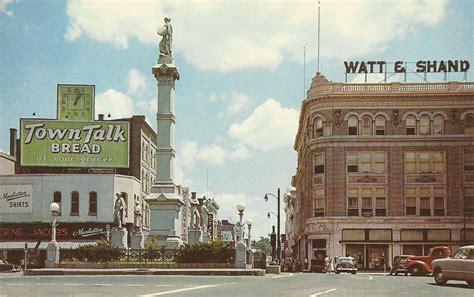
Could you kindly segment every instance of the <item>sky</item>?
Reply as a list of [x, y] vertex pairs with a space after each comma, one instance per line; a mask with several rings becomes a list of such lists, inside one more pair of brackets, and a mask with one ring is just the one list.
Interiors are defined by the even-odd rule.
[[[220, 205], [219, 218], [234, 221], [238, 218], [236, 204], [241, 201], [247, 205], [243, 219], [253, 219], [252, 237], [267, 236], [276, 221], [274, 215], [267, 219], [267, 213], [277, 211], [276, 199], [263, 200], [265, 193], [276, 194], [279, 187], [282, 194], [282, 233], [284, 229], [283, 195], [291, 186], [291, 177], [296, 173], [297, 155], [293, 148], [301, 103], [318, 67], [318, 5], [317, 1], [83, 1], [22, 1], [0, 0], [0, 151], [9, 152], [9, 128], [19, 128], [19, 119], [36, 113], [41, 118], [56, 118], [56, 84], [94, 84], [96, 89], [96, 113], [111, 114], [112, 119], [144, 114], [151, 127], [156, 127], [157, 89], [151, 69], [157, 62], [159, 37], [156, 32], [166, 16], [172, 17], [174, 61], [182, 75], [176, 85], [176, 181], [201, 195], [216, 199]], [[332, 82], [345, 82], [345, 61], [369, 61], [468, 60], [474, 68], [473, 34], [474, 4], [468, 0], [401, 0], [365, 1], [361, 0], [329, 1], [321, 0], [319, 70]], [[364, 76], [348, 75], [348, 82], [363, 82]], [[430, 75], [428, 81], [443, 81], [443, 75]], [[464, 80], [464, 75], [450, 74], [448, 80]], [[368, 75], [369, 81], [380, 82], [381, 75]], [[406, 79], [410, 82], [420, 81], [420, 77], [412, 74]], [[466, 80], [474, 80], [470, 71]]]

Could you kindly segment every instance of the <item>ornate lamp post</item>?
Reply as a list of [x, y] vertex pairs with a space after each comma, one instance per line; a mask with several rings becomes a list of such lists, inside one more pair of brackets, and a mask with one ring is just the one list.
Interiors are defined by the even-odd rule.
[[244, 270], [247, 266], [247, 247], [243, 241], [243, 228], [244, 224], [242, 222], [243, 213], [245, 209], [245, 205], [242, 201], [237, 204], [237, 209], [239, 213], [239, 217], [240, 217], [238, 224], [239, 233], [235, 249], [236, 251], [236, 258], [235, 256], [236, 264], [236, 268], [244, 268]]
[[58, 224], [56, 221], [56, 216], [58, 215], [60, 208], [59, 204], [53, 201], [50, 205], [51, 216], [51, 220], [50, 224], [52, 228], [51, 238], [51, 242], [48, 244], [47, 249], [47, 258], [45, 263], [46, 267], [54, 267], [56, 266], [54, 265], [59, 263], [59, 245], [56, 240], [56, 228]]
[[[277, 257], [279, 264], [281, 261], [281, 247], [280, 228], [280, 188], [278, 188], [277, 192], [277, 196], [274, 196], [276, 195], [270, 193], [266, 193], [264, 197], [265, 201], [268, 201], [268, 195], [269, 195], [277, 199]], [[267, 216], [271, 215], [270, 214], [269, 212]]]
[[251, 246], [251, 227], [253, 223], [252, 219], [247, 219], [246, 222], [248, 229], [248, 247], [250, 250]]

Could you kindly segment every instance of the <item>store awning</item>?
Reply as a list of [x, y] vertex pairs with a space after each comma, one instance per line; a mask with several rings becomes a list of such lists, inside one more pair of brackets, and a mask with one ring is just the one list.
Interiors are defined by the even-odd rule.
[[[0, 242], [0, 250], [24, 250], [26, 242], [28, 245], [28, 249], [31, 249], [35, 247], [37, 243], [36, 241], [8, 241], [6, 242]], [[60, 249], [71, 249], [78, 248], [85, 245], [95, 245], [97, 241], [61, 241], [58, 242]], [[38, 249], [42, 250], [46, 250], [49, 242], [50, 241], [40, 242]]]

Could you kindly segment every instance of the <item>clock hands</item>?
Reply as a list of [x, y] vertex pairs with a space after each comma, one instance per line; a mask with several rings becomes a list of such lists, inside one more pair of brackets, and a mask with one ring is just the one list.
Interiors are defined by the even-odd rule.
[[74, 105], [78, 105], [77, 104], [82, 95], [81, 90], [79, 90], [78, 95], [77, 93], [76, 98], [74, 102]]

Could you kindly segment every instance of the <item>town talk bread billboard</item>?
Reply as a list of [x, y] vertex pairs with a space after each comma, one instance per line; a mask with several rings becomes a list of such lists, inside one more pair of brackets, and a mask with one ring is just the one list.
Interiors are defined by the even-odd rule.
[[20, 119], [21, 161], [21, 166], [69, 167], [92, 167], [125, 168], [129, 167], [129, 123], [116, 121], [101, 121], [79, 122], [54, 120], [36, 119]]

